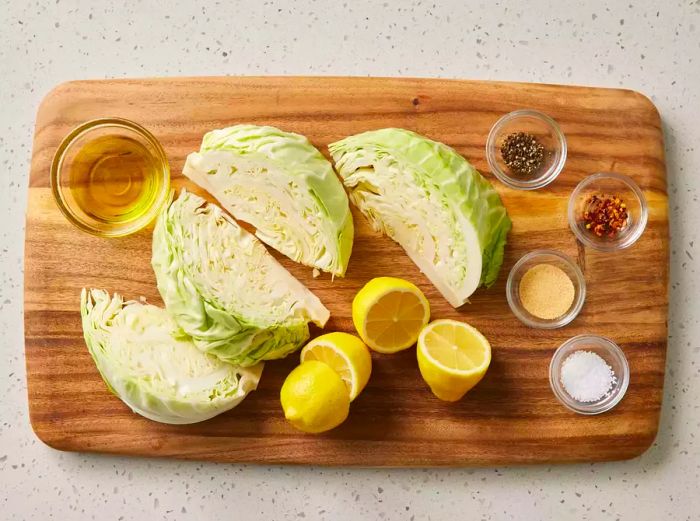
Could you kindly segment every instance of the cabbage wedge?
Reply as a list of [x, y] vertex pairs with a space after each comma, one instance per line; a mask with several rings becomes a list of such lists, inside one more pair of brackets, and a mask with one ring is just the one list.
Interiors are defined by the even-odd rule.
[[213, 195], [234, 218], [253, 224], [259, 239], [296, 262], [342, 277], [347, 269], [353, 242], [353, 223], [347, 196], [331, 165], [315, 147], [303, 136], [267, 126], [238, 125], [228, 128], [211, 131], [204, 136], [200, 151], [189, 155], [183, 170], [184, 175]]
[[231, 409], [241, 402], [249, 392], [256, 388], [263, 368], [263, 363], [247, 369], [225, 363], [213, 356], [200, 352], [188, 337], [184, 335], [164, 309], [135, 302], [125, 302], [118, 294], [111, 297], [103, 290], [82, 290], [81, 297], [81, 312], [84, 337], [89, 351], [108, 388], [135, 412], [151, 420], [172, 424], [187, 424], [203, 421]]
[[152, 260], [158, 288], [168, 312], [201, 351], [215, 355], [224, 361], [243, 366], [253, 365], [262, 360], [281, 358], [299, 348], [309, 337], [308, 323], [313, 322], [322, 327], [330, 315], [320, 300], [273, 258], [256, 238], [241, 227], [218, 207], [193, 194], [183, 190], [180, 196], [166, 207], [159, 217], [154, 230]]
[[498, 194], [470, 163], [450, 147], [403, 129], [388, 128], [354, 135], [328, 146], [345, 186], [350, 190], [350, 199], [370, 221], [375, 230], [384, 232], [402, 246], [409, 256], [453, 307], [461, 306], [480, 285], [489, 286], [495, 282], [503, 259], [505, 245], [511, 222]]

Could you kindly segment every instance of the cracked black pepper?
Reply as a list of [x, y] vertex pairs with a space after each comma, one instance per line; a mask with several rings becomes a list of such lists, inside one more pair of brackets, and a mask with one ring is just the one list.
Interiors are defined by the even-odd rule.
[[541, 168], [545, 157], [545, 148], [536, 137], [528, 133], [522, 132], [508, 134], [502, 143], [500, 151], [504, 162], [515, 174], [526, 175], [533, 175]]

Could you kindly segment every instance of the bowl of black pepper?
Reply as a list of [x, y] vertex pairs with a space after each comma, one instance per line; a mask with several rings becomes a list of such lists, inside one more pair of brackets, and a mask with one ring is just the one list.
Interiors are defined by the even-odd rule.
[[512, 188], [523, 190], [532, 190], [544, 187], [556, 179], [565, 164], [567, 153], [567, 145], [564, 135], [556, 121], [544, 113], [534, 110], [525, 109], [512, 112], [500, 118], [492, 127], [486, 142], [486, 156], [491, 170], [501, 182]]

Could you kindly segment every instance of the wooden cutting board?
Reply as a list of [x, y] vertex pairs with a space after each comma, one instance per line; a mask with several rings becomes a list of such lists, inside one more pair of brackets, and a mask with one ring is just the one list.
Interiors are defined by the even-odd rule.
[[[61, 84], [47, 95], [39, 108], [31, 167], [25, 251], [25, 343], [31, 425], [40, 439], [57, 449], [237, 462], [380, 466], [485, 465], [546, 462], [580, 462], [629, 458], [641, 454], [655, 439], [661, 405], [667, 337], [668, 215], [662, 130], [658, 112], [648, 99], [634, 91], [530, 84], [414, 79], [348, 78], [227, 78], [203, 78], [83, 81]], [[59, 142], [72, 128], [91, 118], [117, 115], [143, 124], [162, 142], [171, 163], [174, 187], [196, 188], [179, 174], [187, 153], [198, 149], [204, 132], [239, 123], [267, 124], [306, 135], [327, 156], [327, 144], [350, 134], [390, 126], [407, 128], [456, 148], [493, 182], [514, 221], [500, 277], [494, 288], [478, 291], [459, 311], [451, 308], [394, 242], [371, 231], [363, 217], [353, 209], [357, 236], [346, 279], [312, 278], [311, 270], [274, 255], [327, 305], [333, 315], [325, 330], [351, 331], [350, 306], [353, 295], [370, 278], [381, 275], [400, 276], [416, 282], [429, 297], [434, 317], [466, 320], [484, 333], [493, 346], [493, 362], [484, 380], [459, 403], [444, 403], [433, 397], [419, 375], [414, 348], [395, 355], [373, 355], [373, 375], [363, 394], [353, 403], [348, 421], [328, 434], [312, 436], [295, 431], [283, 418], [278, 396], [282, 380], [298, 362], [297, 356], [267, 364], [259, 388], [235, 409], [203, 423], [187, 426], [160, 425], [134, 414], [103, 384], [83, 342], [79, 313], [79, 289], [94, 286], [161, 305], [150, 263], [151, 229], [123, 239], [99, 239], [76, 230], [60, 215], [49, 190], [49, 166]], [[544, 189], [528, 192], [507, 189], [489, 173], [484, 151], [488, 130], [503, 113], [526, 107], [542, 110], [558, 120], [570, 144], [568, 159], [560, 178]], [[555, 348], [571, 336], [583, 333], [604, 334], [619, 343], [630, 361], [631, 381], [626, 397], [612, 412], [593, 417], [578, 416], [557, 403], [548, 384], [548, 364]], [[582, 178], [597, 171], [616, 171], [633, 177], [644, 191], [650, 206], [649, 225], [638, 243], [623, 252], [603, 255], [581, 247], [567, 227], [567, 196]], [[581, 314], [571, 325], [555, 331], [528, 329], [513, 316], [504, 297], [508, 271], [523, 254], [537, 248], [556, 248], [577, 259], [588, 281], [588, 298]]]

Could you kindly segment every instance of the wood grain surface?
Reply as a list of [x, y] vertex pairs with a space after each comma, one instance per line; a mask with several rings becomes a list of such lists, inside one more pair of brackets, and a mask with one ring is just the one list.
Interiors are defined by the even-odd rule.
[[[634, 91], [545, 85], [417, 79], [346, 78], [226, 78], [75, 81], [59, 85], [46, 96], [38, 112], [31, 168], [25, 250], [25, 342], [31, 424], [40, 439], [57, 449], [237, 462], [380, 466], [486, 465], [547, 462], [580, 462], [629, 458], [641, 454], [655, 439], [662, 398], [667, 331], [668, 220], [663, 140], [659, 113], [648, 99]], [[495, 184], [514, 223], [500, 277], [494, 288], [478, 290], [470, 303], [454, 311], [394, 242], [373, 232], [355, 208], [356, 241], [346, 278], [312, 277], [311, 270], [274, 255], [319, 297], [333, 314], [325, 330], [352, 331], [350, 306], [353, 295], [370, 278], [381, 275], [401, 276], [417, 283], [429, 297], [434, 318], [457, 318], [477, 326], [492, 343], [493, 361], [485, 379], [458, 404], [436, 400], [421, 379], [413, 348], [396, 355], [373, 355], [373, 376], [342, 427], [317, 437], [297, 432], [284, 421], [278, 397], [282, 381], [298, 361], [297, 355], [267, 364], [259, 388], [235, 409], [212, 420], [189, 426], [162, 425], [133, 414], [103, 383], [83, 342], [79, 312], [79, 289], [93, 286], [162, 305], [150, 265], [151, 229], [123, 239], [100, 239], [78, 231], [62, 217], [49, 190], [49, 163], [62, 138], [76, 125], [90, 119], [109, 116], [126, 117], [144, 125], [162, 142], [171, 163], [174, 186], [199, 191], [180, 174], [186, 154], [197, 149], [205, 131], [240, 123], [268, 124], [306, 135], [327, 156], [326, 144], [351, 134], [391, 126], [407, 128], [456, 148]], [[483, 150], [489, 129], [501, 115], [524, 106], [545, 111], [559, 122], [570, 144], [568, 159], [560, 178], [544, 189], [531, 192], [509, 190], [489, 173]], [[632, 379], [626, 396], [612, 412], [593, 417], [578, 416], [557, 403], [548, 384], [548, 364], [555, 348], [571, 336], [583, 333], [605, 334], [621, 345], [629, 361]], [[650, 207], [649, 225], [637, 244], [621, 252], [606, 255], [582, 248], [567, 227], [566, 210], [569, 193], [583, 177], [598, 171], [615, 171], [632, 176], [643, 189]], [[508, 271], [523, 254], [537, 248], [554, 248], [578, 259], [588, 282], [587, 300], [580, 316], [571, 325], [555, 331], [528, 329], [513, 316], [504, 297]]]

